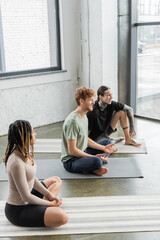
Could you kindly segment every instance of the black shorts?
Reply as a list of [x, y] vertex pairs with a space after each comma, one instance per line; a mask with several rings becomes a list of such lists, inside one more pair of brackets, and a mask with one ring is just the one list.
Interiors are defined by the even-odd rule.
[[100, 134], [97, 138], [93, 139], [93, 140], [97, 142], [101, 140], [103, 140], [107, 138], [113, 133], [117, 131], [117, 127], [114, 131], [110, 125], [105, 129], [105, 131]]
[[109, 125], [107, 129], [106, 130], [107, 135], [109, 136], [113, 133], [117, 131], [117, 127], [114, 131], [110, 125]]
[[[12, 205], [8, 203], [6, 203], [5, 208], [5, 214], [8, 220], [13, 224], [18, 226], [33, 227], [41, 227], [45, 226], [44, 221], [44, 215], [47, 207], [46, 206], [30, 204], [25, 205], [21, 205], [17, 206], [18, 205]], [[32, 190], [32, 194], [33, 194], [40, 198], [43, 198], [43, 195], [34, 189]], [[45, 185], [42, 181], [41, 183], [45, 186]]]

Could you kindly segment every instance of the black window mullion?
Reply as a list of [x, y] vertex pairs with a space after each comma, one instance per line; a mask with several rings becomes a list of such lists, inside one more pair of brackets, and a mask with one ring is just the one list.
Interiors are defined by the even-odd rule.
[[57, 38], [57, 66], [60, 70], [61, 68], [61, 46], [60, 31], [60, 21], [59, 8], [59, 4], [58, 0], [55, 1], [56, 9], [56, 22]]
[[143, 26], [147, 26], [156, 25], [160, 25], [160, 21], [155, 21], [157, 22], [137, 22], [132, 25], [136, 27]]

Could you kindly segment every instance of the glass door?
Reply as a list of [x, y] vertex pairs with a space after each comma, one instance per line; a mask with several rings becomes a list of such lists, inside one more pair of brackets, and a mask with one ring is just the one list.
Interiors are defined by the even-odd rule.
[[[134, 45], [134, 49], [137, 48], [134, 61], [131, 55], [131, 62], [135, 61], [135, 72], [136, 70], [135, 79], [132, 78], [131, 81], [135, 81], [135, 94], [133, 95], [135, 99], [133, 102], [135, 103], [135, 114], [139, 116], [160, 120], [160, 0], [137, 0], [137, 5], [136, 9], [132, 9], [132, 11], [135, 11], [134, 15], [137, 20], [134, 24], [134, 33], [133, 31], [135, 41]], [[132, 69], [132, 63], [131, 66]]]
[[144, 26], [138, 28], [137, 51], [137, 89], [136, 114], [144, 116], [153, 118], [160, 119], [160, 26], [156, 26]]

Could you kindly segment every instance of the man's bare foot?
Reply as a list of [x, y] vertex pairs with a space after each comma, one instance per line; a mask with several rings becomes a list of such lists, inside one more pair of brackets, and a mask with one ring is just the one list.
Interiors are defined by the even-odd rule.
[[136, 143], [133, 139], [129, 138], [130, 139], [125, 140], [125, 144], [128, 145], [132, 145], [136, 147], [138, 147], [142, 145], [140, 143]]
[[108, 171], [108, 169], [104, 167], [99, 168], [101, 169], [95, 170], [92, 172], [95, 173], [97, 175], [101, 176], [107, 173]]

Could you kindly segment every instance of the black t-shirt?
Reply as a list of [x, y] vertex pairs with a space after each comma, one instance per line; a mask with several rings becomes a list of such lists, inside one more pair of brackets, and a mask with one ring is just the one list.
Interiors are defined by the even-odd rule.
[[88, 112], [87, 114], [88, 120], [88, 125], [90, 133], [89, 134], [89, 138], [93, 139], [93, 140], [99, 137], [106, 129], [109, 125], [110, 122], [112, 118], [113, 113], [116, 111], [123, 110], [124, 106], [124, 104], [118, 102], [112, 101], [112, 103], [107, 105], [107, 107], [102, 111], [99, 106], [98, 102], [97, 100], [93, 106], [93, 110]]

